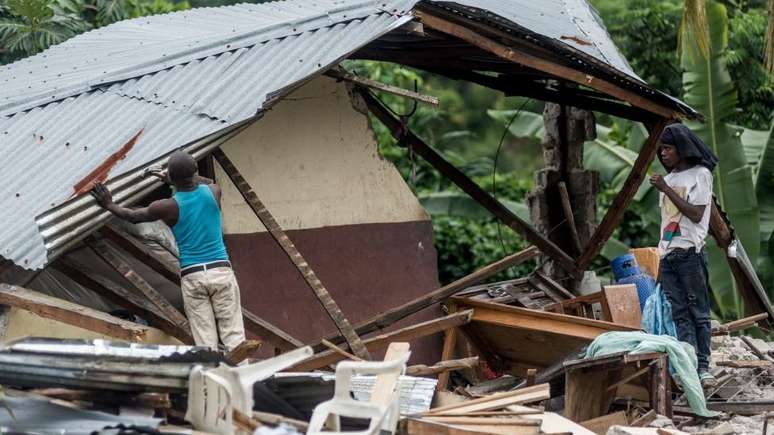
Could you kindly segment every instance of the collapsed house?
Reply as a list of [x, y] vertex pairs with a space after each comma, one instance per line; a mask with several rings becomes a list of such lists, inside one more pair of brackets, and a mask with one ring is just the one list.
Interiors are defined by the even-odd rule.
[[[455, 418], [489, 418], [488, 412], [510, 412], [510, 424], [489, 421], [465, 424], [526, 430], [506, 433], [583, 431], [550, 411], [508, 408], [564, 396], [564, 416], [579, 423], [605, 416], [624, 388], [647, 377], [635, 394], [643, 403], [635, 413], [672, 415], [672, 395], [665, 354], [617, 355], [590, 361], [579, 359], [579, 351], [602, 333], [640, 329], [630, 292], [601, 288], [593, 295], [579, 296], [576, 286], [615, 229], [653, 161], [662, 128], [673, 120], [702, 116], [682, 102], [646, 85], [630, 68], [585, 0], [532, 2], [457, 1], [290, 1], [200, 9], [125, 21], [92, 31], [0, 69], [0, 138], [7, 180], [0, 196], [0, 254], [2, 258], [0, 301], [5, 307], [4, 343], [26, 336], [114, 340], [172, 345], [172, 350], [137, 350], [144, 364], [178, 364], [158, 376], [176, 378], [163, 386], [142, 378], [144, 365], [127, 375], [137, 356], [107, 347], [112, 364], [99, 364], [98, 343], [16, 343], [0, 359], [0, 367], [15, 375], [1, 376], [4, 384], [27, 388], [59, 385], [76, 391], [43, 391], [54, 397], [101, 402], [88, 391], [119, 391], [120, 399], [170, 411], [166, 416], [182, 420], [180, 403], [158, 395], [189, 394], [188, 412], [195, 408], [191, 385], [208, 388], [206, 371], [259, 354], [230, 355], [227, 360], [201, 356], [174, 345], [193, 343], [180, 302], [176, 252], [168, 230], [158, 225], [128, 226], [112, 220], [87, 193], [95, 182], [105, 182], [119, 203], [137, 206], [167, 193], [147, 171], [181, 148], [200, 160], [200, 172], [223, 186], [224, 233], [242, 292], [246, 330], [264, 343], [260, 357], [282, 353], [283, 362], [264, 378], [262, 406], [270, 402], [272, 417], [247, 415], [249, 428], [254, 418], [295, 424], [311, 418], [312, 404], [329, 397], [332, 379], [272, 375], [281, 368], [302, 373], [323, 369], [350, 357], [367, 360], [398, 342], [411, 342], [413, 362], [443, 362], [431, 369], [414, 366], [408, 373], [439, 375], [435, 389], [441, 393], [456, 383], [470, 382], [469, 403], [440, 405], [425, 418], [410, 419], [401, 426], [410, 433], [436, 433]], [[393, 62], [501, 91], [546, 101], [545, 165], [529, 198], [533, 222], [525, 222], [449, 163], [377, 98], [375, 92], [389, 92], [426, 102], [433, 98], [357, 77], [337, 66], [344, 59], [368, 59]], [[368, 123], [370, 114], [406, 146], [533, 245], [445, 286], [438, 285], [430, 219], [392, 165], [381, 158]], [[582, 167], [582, 145], [594, 135], [593, 111], [642, 122], [650, 132], [623, 187], [600, 222], [596, 222], [596, 175]], [[728, 255], [729, 264], [752, 319], [741, 323], [745, 328], [774, 314], [764, 290], [721, 208], [713, 207], [711, 233]], [[539, 256], [544, 258], [543, 266], [524, 279], [475, 287], [501, 271]], [[97, 382], [102, 371], [129, 377], [130, 382]], [[81, 364], [93, 365], [94, 381], [72, 375]], [[321, 397], [291, 394], [329, 382]], [[423, 391], [428, 411], [427, 385], [416, 379], [407, 396]], [[205, 407], [190, 418], [211, 429]], [[45, 355], [20, 367], [18, 353]], [[488, 385], [481, 377], [482, 371], [502, 375]], [[542, 423], [525, 423], [520, 416], [540, 414]], [[62, 370], [50, 376], [37, 372], [53, 364]], [[565, 391], [542, 384], [565, 379]], [[467, 372], [455, 382], [448, 370]], [[597, 401], [582, 400], [592, 390]]]

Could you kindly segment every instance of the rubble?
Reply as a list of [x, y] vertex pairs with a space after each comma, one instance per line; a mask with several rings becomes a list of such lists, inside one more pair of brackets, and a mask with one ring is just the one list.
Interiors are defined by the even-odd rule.
[[[682, 116], [698, 117], [690, 107], [647, 86], [623, 64], [609, 64], [611, 41], [577, 49], [532, 28], [525, 38], [523, 25], [509, 21], [514, 2], [357, 2], [341, 0], [333, 10], [304, 10], [300, 1], [261, 17], [267, 28], [251, 23], [243, 33], [203, 36], [207, 49], [193, 43], [166, 53], [165, 41], [154, 41], [139, 66], [127, 55], [113, 66], [120, 70], [62, 86], [75, 98], [38, 108], [36, 100], [66, 91], [39, 83], [41, 95], [17, 97], [5, 107], [22, 128], [33, 128], [32, 116], [44, 125], [51, 114], [88, 100], [77, 89], [87, 89], [91, 98], [141, 106], [148, 96], [124, 96], [127, 78], [159, 80], [145, 87], [161, 89], [165, 76], [180, 73], [210, 75], [228, 68], [221, 58], [255, 59], [261, 49], [337, 55], [295, 63], [293, 80], [277, 80], [274, 88], [242, 84], [261, 91], [261, 95], [224, 88], [230, 81], [244, 82], [253, 65], [237, 64], [209, 93], [212, 99], [241, 113], [224, 114], [204, 102], [151, 101], [158, 111], [168, 110], [179, 118], [141, 128], [123, 154], [106, 149], [110, 165], [83, 151], [84, 160], [67, 165], [75, 179], [88, 175], [72, 189], [66, 183], [55, 186], [69, 196], [30, 204], [27, 197], [44, 197], [42, 187], [33, 195], [15, 193], [13, 208], [25, 209], [26, 220], [13, 223], [0, 271], [46, 265], [43, 283], [56, 283], [56, 297], [27, 288], [37, 274], [17, 273], [0, 284], [1, 322], [44, 324], [51, 337], [1, 341], [0, 382], [4, 387], [0, 420], [1, 430], [50, 434], [163, 432], [249, 433], [271, 435], [359, 430], [415, 435], [438, 434], [700, 434], [761, 433], [774, 406], [774, 355], [763, 340], [729, 335], [771, 320], [774, 310], [729, 222], [717, 205], [713, 206], [712, 232], [727, 256], [740, 293], [753, 316], [713, 327], [713, 370], [720, 384], [705, 394], [708, 408], [726, 413], [705, 421], [704, 398], [693, 388], [690, 405], [670, 377], [668, 352], [628, 350], [587, 357], [586, 347], [605, 334], [642, 335], [640, 303], [635, 285], [600, 285], [598, 280], [582, 280], [583, 296], [573, 292], [619, 223], [644, 179], [665, 125]], [[521, 234], [530, 245], [453, 282], [400, 301], [355, 325], [335, 299], [352, 296], [328, 289], [283, 224], [296, 216], [274, 217], [242, 171], [221, 146], [251, 125], [291, 90], [354, 53], [418, 67], [548, 102], [544, 150], [549, 168], [537, 173], [538, 187], [531, 197], [534, 227], [483, 189], [408, 128], [408, 116], [398, 115], [371, 92], [372, 88], [431, 103], [437, 99], [357, 77], [340, 68], [326, 74], [348, 82], [351, 104], [382, 123], [390, 134], [508, 227]], [[241, 309], [246, 328], [254, 337], [227, 354], [194, 346], [188, 318], [169, 294], [179, 294], [180, 276], [169, 235], [111, 222], [86, 193], [94, 181], [107, 182], [123, 205], [147, 199], [158, 184], [139, 175], [173, 148], [182, 146], [159, 124], [195, 135], [184, 148], [229, 183], [230, 199], [252, 213], [239, 218], [266, 229], [292, 276], [302, 281], [338, 332], [309, 329], [315, 336], [303, 341], [247, 309]], [[593, 110], [648, 124], [648, 136], [605, 217], [596, 224], [597, 175], [582, 168], [583, 142], [595, 136]], [[443, 347], [435, 360], [409, 364], [411, 341], [443, 336]], [[605, 42], [606, 34], [591, 16], [578, 20], [563, 10], [533, 19], [546, 25], [583, 23]], [[515, 279], [492, 283], [494, 275], [542, 256], [538, 267]], [[393, 273], [415, 278], [410, 267], [396, 271], [380, 263], [378, 270], [347, 270], [341, 274]], [[282, 309], [291, 322], [304, 323], [308, 311], [270, 305], [267, 310]], [[651, 247], [638, 251], [650, 272], [658, 269], [657, 255]], [[321, 50], [295, 46], [335, 33]], [[190, 117], [211, 125], [199, 131], [175, 124]], [[515, 93], [511, 73], [528, 73], [530, 81]], [[426, 61], [423, 56], [459, 49], [460, 57]], [[250, 107], [214, 98], [250, 96]], [[110, 172], [125, 157], [134, 166], [119, 174]], [[188, 25], [195, 13], [164, 16]], [[153, 98], [177, 98], [178, 86]], [[337, 39], [356, 45], [336, 53]], [[351, 31], [369, 22], [375, 34]], [[137, 116], [129, 113], [126, 126], [140, 127]], [[423, 242], [412, 239], [410, 245], [425, 253]], [[81, 340], [62, 339], [64, 329]], [[328, 270], [344, 271], [343, 259]], [[314, 227], [339, 225], [324, 219]], [[673, 367], [686, 358], [672, 354]], [[78, 292], [59, 291], [71, 284]], [[31, 135], [13, 133], [14, 141]], [[108, 27], [91, 36], [111, 33]], [[12, 169], [29, 171], [27, 164]]]

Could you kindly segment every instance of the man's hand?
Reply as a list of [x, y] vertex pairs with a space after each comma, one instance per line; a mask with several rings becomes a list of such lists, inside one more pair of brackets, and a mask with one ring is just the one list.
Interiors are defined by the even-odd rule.
[[167, 170], [163, 170], [159, 167], [151, 167], [145, 172], [144, 176], [153, 176], [157, 178], [166, 184], [172, 184]]
[[109, 190], [101, 183], [96, 183], [90, 192], [100, 206], [104, 208], [108, 208], [113, 202], [112, 196]]
[[666, 192], [666, 190], [670, 188], [669, 187], [668, 185], [660, 174], [655, 174], [650, 177], [650, 184], [655, 187], [655, 188], [661, 192]]

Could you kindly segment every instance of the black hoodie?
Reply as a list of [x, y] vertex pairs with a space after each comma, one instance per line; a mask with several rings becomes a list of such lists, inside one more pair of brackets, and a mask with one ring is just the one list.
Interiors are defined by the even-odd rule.
[[[674, 123], [667, 126], [662, 133], [660, 140], [663, 143], [676, 146], [679, 157], [692, 165], [700, 165], [706, 167], [711, 173], [717, 165], [718, 159], [702, 140], [695, 135], [689, 128], [680, 123]], [[663, 161], [660, 162], [666, 169], [670, 170], [672, 168], [667, 168]], [[659, 160], [661, 160], [660, 152], [659, 155]]]

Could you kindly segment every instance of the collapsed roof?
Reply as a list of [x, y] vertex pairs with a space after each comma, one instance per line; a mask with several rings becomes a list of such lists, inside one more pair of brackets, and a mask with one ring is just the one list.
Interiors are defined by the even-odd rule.
[[[0, 194], [0, 255], [27, 269], [39, 269], [109, 218], [86, 193], [94, 181], [107, 181], [118, 202], [132, 203], [157, 186], [156, 181], [141, 176], [143, 169], [163, 161], [166, 155], [183, 146], [199, 158], [235, 134], [296, 87], [357, 52], [360, 56], [401, 62], [401, 45], [426, 41], [423, 37], [402, 34], [390, 40], [390, 33], [413, 20], [417, 7], [441, 8], [479, 26], [500, 29], [520, 37], [572, 67], [613, 81], [642, 97], [688, 116], [696, 115], [690, 108], [643, 83], [614, 45], [594, 10], [583, 0], [542, 1], [460, 0], [456, 2], [405, 0], [292, 0], [200, 9], [123, 21], [78, 36], [34, 56], [0, 67], [0, 148], [3, 152], [6, 180]], [[473, 59], [481, 63], [477, 70], [497, 70], [496, 61], [474, 52]]]

